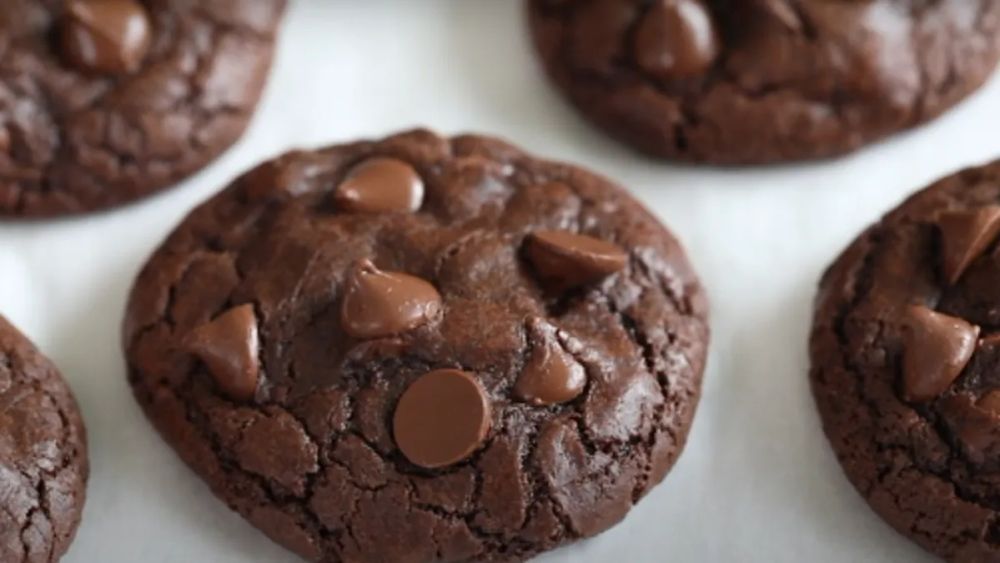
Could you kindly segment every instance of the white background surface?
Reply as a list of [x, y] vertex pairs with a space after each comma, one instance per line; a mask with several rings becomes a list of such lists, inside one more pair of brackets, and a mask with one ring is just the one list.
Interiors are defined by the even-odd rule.
[[874, 516], [842, 475], [821, 432], [808, 387], [806, 345], [814, 287], [824, 266], [863, 228], [907, 194], [948, 172], [1000, 156], [1000, 80], [934, 124], [836, 162], [766, 169], [718, 170], [657, 164], [638, 157], [586, 126], [549, 86], [533, 60], [518, 1], [476, 0], [297, 0], [288, 15], [272, 81], [258, 115], [244, 140], [215, 164], [174, 191], [114, 213], [53, 223], [0, 225], [0, 308], [60, 365], [80, 401], [88, 425], [93, 469], [83, 523], [66, 562], [280, 562], [296, 560], [226, 509], [159, 439], [132, 399], [125, 377], [117, 336], [127, 291], [143, 260], [186, 212], [254, 163], [290, 148], [385, 134], [422, 124], [450, 133], [473, 131], [498, 134], [540, 155], [577, 162], [617, 179], [659, 215], [684, 241], [713, 301], [713, 343], [704, 393], [688, 448], [671, 474], [619, 526], [597, 538], [545, 556], [542, 561], [798, 562], [931, 560]]

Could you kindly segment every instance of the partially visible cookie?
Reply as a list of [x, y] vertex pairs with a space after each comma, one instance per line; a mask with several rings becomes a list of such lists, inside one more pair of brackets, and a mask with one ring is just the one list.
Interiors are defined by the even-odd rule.
[[16, 329], [0, 315], [0, 562], [50, 563], [59, 560], [68, 548], [76, 532], [85, 498], [88, 464], [85, 429], [71, 392], [54, 366]]
[[527, 0], [531, 25], [540, 57], [553, 80], [587, 117], [614, 136], [651, 155], [670, 159], [729, 164], [762, 163], [826, 157], [841, 154], [939, 115], [979, 87], [993, 71], [1000, 57], [1000, 3], [990, 0], [580, 0]]
[[826, 433], [848, 477], [869, 503], [888, 523], [927, 549], [950, 561], [1000, 561], [1000, 280], [1000, 166], [999, 162], [954, 174], [915, 195], [857, 238], [829, 269], [821, 281], [810, 346], [812, 386]]
[[263, 89], [285, 0], [204, 0], [4, 0], [0, 15], [0, 216], [27, 217], [67, 215], [113, 207], [156, 192], [201, 169], [235, 141], [247, 125]]
[[513, 561], [598, 533], [617, 523], [669, 470], [684, 446], [698, 399], [708, 337], [706, 297], [677, 240], [640, 205], [614, 184], [579, 168], [540, 160], [497, 140], [476, 136], [444, 138], [423, 130], [382, 139], [284, 155], [253, 170], [190, 215], [148, 261], [134, 287], [123, 332], [130, 378], [136, 397], [160, 432], [225, 502], [278, 542], [312, 561]]

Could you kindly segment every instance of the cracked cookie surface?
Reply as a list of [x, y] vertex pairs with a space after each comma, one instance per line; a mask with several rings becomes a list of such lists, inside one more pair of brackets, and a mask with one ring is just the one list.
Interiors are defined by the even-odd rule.
[[238, 139], [248, 123], [262, 91], [271, 60], [276, 31], [285, 4], [282, 0], [6, 0], [0, 13], [0, 216], [17, 217], [58, 216], [100, 210], [120, 205], [165, 189], [205, 166]]
[[136, 397], [163, 436], [224, 501], [276, 541], [311, 561], [515, 561], [603, 531], [614, 524], [669, 471], [684, 445], [698, 399], [708, 337], [706, 297], [677, 240], [640, 205], [611, 182], [576, 167], [539, 160], [503, 142], [480, 136], [441, 137], [427, 131], [411, 131], [384, 139], [288, 154], [255, 168], [191, 214], [153, 255], [134, 286], [123, 331], [130, 378]]
[[913, 196], [856, 239], [825, 274], [821, 282], [810, 345], [812, 387], [826, 433], [850, 481], [878, 514], [903, 534], [938, 555], [952, 561], [1000, 561], [1000, 367], [1000, 224], [1000, 162], [954, 174]]
[[669, 159], [726, 164], [764, 163], [835, 156], [934, 118], [978, 88], [993, 71], [1000, 57], [1000, 4], [988, 0], [527, 0], [530, 23], [539, 55], [551, 78], [589, 119], [614, 136], [650, 155]]
[[51, 563], [59, 560], [68, 548], [76, 532], [85, 498], [88, 465], [85, 430], [76, 404], [59, 371], [21, 334], [0, 315], [0, 561], [19, 561], [27, 563]]

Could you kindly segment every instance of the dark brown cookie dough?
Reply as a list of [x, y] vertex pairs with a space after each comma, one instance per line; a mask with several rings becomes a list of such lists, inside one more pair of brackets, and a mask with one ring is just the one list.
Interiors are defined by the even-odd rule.
[[233, 143], [245, 129], [263, 88], [285, 0], [4, 0], [0, 15], [0, 216], [26, 217], [57, 216], [98, 210], [120, 205], [168, 187], [205, 166]]
[[0, 562], [50, 563], [58, 561], [68, 548], [76, 532], [85, 498], [88, 465], [85, 430], [72, 394], [53, 365], [37, 351], [33, 345], [0, 315]]
[[980, 86], [993, 71], [1000, 57], [1000, 2], [986, 0], [527, 0], [534, 38], [542, 60], [552, 78], [588, 118], [618, 138], [651, 155], [670, 159], [729, 164], [758, 163], [827, 157], [844, 153], [890, 134], [936, 117]]
[[684, 445], [699, 394], [708, 336], [705, 295], [678, 242], [637, 202], [608, 181], [576, 167], [538, 160], [501, 141], [475, 136], [443, 138], [427, 131], [415, 131], [380, 140], [289, 154], [260, 166], [191, 214], [146, 264], [133, 290], [124, 331], [130, 378], [136, 396], [159, 431], [222, 499], [274, 539], [311, 561], [414, 561], [517, 560], [602, 531], [613, 525], [668, 472]]
[[860, 236], [829, 269], [821, 282], [810, 346], [813, 389], [826, 432], [848, 476], [872, 507], [896, 529], [940, 556], [952, 561], [1000, 561], [1000, 340], [1000, 166], [1000, 162], [954, 175], [915, 195]]

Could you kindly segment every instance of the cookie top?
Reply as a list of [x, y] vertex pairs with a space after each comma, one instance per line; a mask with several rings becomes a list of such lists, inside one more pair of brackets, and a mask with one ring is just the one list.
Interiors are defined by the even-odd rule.
[[211, 0], [200, 2], [169, 0], [5, 0], [0, 15], [0, 217], [34, 217], [73, 214], [117, 206], [165, 188], [205, 166], [239, 137], [249, 120], [263, 88], [285, 0]]
[[516, 560], [604, 530], [618, 521], [668, 470], [683, 447], [698, 398], [708, 336], [705, 296], [677, 241], [641, 206], [611, 182], [575, 167], [538, 160], [501, 141], [475, 136], [443, 138], [427, 131], [414, 131], [379, 140], [292, 153], [257, 167], [189, 216], [145, 265], [132, 292], [124, 332], [130, 377], [137, 398], [162, 434], [224, 500], [273, 538], [309, 560], [390, 561]]
[[29, 563], [48, 563], [58, 560], [67, 550], [76, 532], [85, 498], [88, 464], [85, 430], [76, 404], [69, 389], [54, 366], [16, 329], [0, 315], [0, 561], [23, 561]]
[[1000, 254], [1000, 167], [999, 163], [960, 172], [915, 195], [858, 238], [830, 268], [821, 281], [811, 342], [812, 384], [826, 432], [850, 480], [878, 513], [905, 535], [948, 560], [987, 561], [999, 559], [1000, 473]]
[[990, 0], [679, 0], [528, 0], [531, 24], [539, 54], [550, 75], [587, 117], [615, 136], [649, 154], [662, 158], [730, 164], [761, 163], [834, 156], [936, 116], [980, 86], [994, 69], [1000, 56], [1000, 4]]

